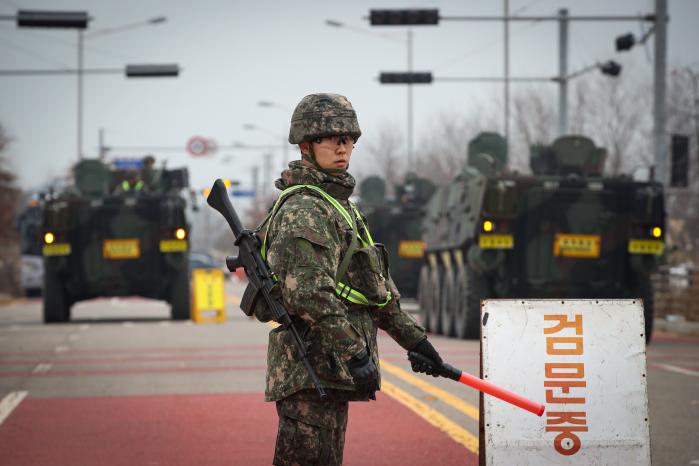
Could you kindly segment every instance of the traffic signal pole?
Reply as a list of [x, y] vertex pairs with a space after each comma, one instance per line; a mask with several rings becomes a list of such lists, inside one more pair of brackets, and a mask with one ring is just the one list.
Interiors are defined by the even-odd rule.
[[667, 47], [667, 23], [668, 19], [667, 6], [667, 0], [655, 0], [656, 12], [654, 49], [654, 125], [653, 130], [654, 152], [654, 159], [656, 180], [664, 185], [668, 183], [667, 167], [668, 151], [668, 141], [666, 133], [666, 81], [667, 65], [666, 61]]
[[[506, 140], [509, 135], [509, 84], [513, 81], [554, 81], [559, 83], [559, 114], [558, 131], [560, 135], [566, 134], [568, 130], [568, 80], [580, 73], [568, 74], [568, 26], [570, 21], [599, 22], [656, 21], [656, 30], [661, 27], [656, 36], [655, 107], [655, 116], [656, 164], [660, 176], [665, 176], [665, 169], [659, 159], [666, 159], [666, 146], [664, 138], [665, 106], [665, 68], [667, 0], [656, 0], [656, 15], [580, 16], [568, 16], [568, 9], [560, 9], [557, 16], [509, 16], [509, 0], [504, 0], [504, 16], [441, 16], [438, 9], [394, 9], [370, 10], [369, 21], [372, 26], [387, 26], [436, 25], [443, 21], [504, 21], [504, 78], [433, 78], [442, 81], [504, 81], [504, 124]], [[559, 74], [554, 80], [543, 78], [510, 78], [509, 73], [509, 33], [508, 29], [510, 21], [559, 21]], [[408, 84], [410, 92], [413, 83], [430, 83], [433, 79], [430, 73], [414, 73], [410, 65], [407, 73], [382, 73], [381, 82], [385, 84]], [[616, 69], [611, 72], [600, 65], [601, 72], [614, 76], [618, 75], [620, 68], [617, 64]], [[421, 77], [417, 74], [430, 75]]]

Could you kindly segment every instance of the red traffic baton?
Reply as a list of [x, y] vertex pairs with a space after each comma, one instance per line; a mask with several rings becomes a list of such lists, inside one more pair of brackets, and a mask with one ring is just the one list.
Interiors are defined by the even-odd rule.
[[[502, 400], [541, 417], [545, 410], [545, 406], [528, 399], [520, 395], [462, 371], [444, 362], [438, 371], [439, 375], [456, 381], [498, 398]], [[414, 352], [409, 352], [408, 356], [411, 362], [417, 362], [434, 367], [433, 362], [429, 359], [422, 355]]]

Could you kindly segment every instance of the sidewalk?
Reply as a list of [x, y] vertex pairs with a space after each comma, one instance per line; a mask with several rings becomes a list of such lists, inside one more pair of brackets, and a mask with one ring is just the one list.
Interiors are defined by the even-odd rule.
[[658, 331], [668, 333], [672, 333], [682, 335], [688, 335], [699, 336], [699, 322], [695, 322], [683, 320], [668, 320], [664, 318], [656, 318], [654, 321], [654, 331]]

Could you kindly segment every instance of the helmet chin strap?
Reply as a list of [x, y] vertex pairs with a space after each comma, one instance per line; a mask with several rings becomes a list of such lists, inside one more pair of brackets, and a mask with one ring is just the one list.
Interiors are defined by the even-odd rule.
[[337, 175], [346, 173], [349, 167], [349, 163], [345, 168], [322, 168], [317, 162], [313, 148], [312, 142], [308, 141], [308, 153], [304, 153], [302, 150], [302, 159], [310, 163], [314, 167], [320, 171], [329, 174], [333, 175]]

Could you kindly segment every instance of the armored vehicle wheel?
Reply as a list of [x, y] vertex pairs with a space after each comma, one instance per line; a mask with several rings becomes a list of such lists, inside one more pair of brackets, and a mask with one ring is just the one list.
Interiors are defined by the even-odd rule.
[[70, 303], [63, 287], [58, 278], [50, 273], [45, 273], [44, 282], [43, 312], [44, 322], [49, 323], [66, 322], [70, 317]]
[[187, 268], [178, 272], [175, 279], [172, 284], [169, 302], [171, 306], [171, 320], [186, 320], [190, 319], [190, 291], [189, 272]]
[[431, 331], [429, 317], [429, 307], [432, 300], [431, 289], [429, 283], [429, 268], [427, 265], [423, 265], [420, 271], [418, 287], [418, 300], [420, 308], [421, 324], [427, 331]]
[[455, 314], [455, 333], [458, 338], [467, 339], [477, 339], [480, 335], [480, 300], [486, 296], [487, 292], [487, 283], [484, 278], [468, 267], [464, 267], [458, 274], [457, 279], [457, 292], [459, 296], [459, 307], [457, 307]]
[[438, 267], [431, 270], [430, 274], [429, 287], [431, 290], [431, 298], [432, 298], [428, 307], [430, 328], [433, 333], [441, 334], [442, 328], [440, 308], [440, 304], [442, 299], [441, 292], [441, 285], [443, 278], [443, 273], [442, 268]]
[[455, 305], [456, 289], [454, 273], [454, 269], [449, 269], [444, 272], [441, 291], [440, 308], [441, 333], [447, 336], [455, 336], [455, 326], [454, 313], [456, 309]]
[[641, 297], [643, 300], [645, 331], [646, 344], [650, 343], [653, 329], [654, 309], [654, 294], [651, 280], [649, 274], [638, 274], [636, 281], [636, 297]]

